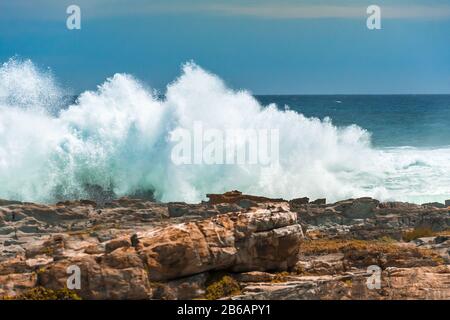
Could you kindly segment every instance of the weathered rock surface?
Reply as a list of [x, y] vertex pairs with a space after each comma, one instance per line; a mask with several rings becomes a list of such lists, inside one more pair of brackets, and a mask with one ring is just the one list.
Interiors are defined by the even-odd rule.
[[[241, 293], [231, 298], [236, 299], [450, 299], [450, 216], [448, 208], [435, 204], [418, 205], [396, 202], [383, 203], [371, 198], [350, 199], [327, 205], [325, 198], [310, 202], [308, 198], [300, 198], [289, 201], [247, 195], [234, 191], [221, 195], [209, 195], [210, 201], [197, 204], [175, 203], [157, 203], [152, 201], [124, 198], [97, 203], [92, 201], [70, 201], [47, 205], [0, 200], [0, 296], [14, 297], [37, 287], [59, 290], [67, 286], [69, 266], [78, 266], [81, 272], [81, 288], [75, 292], [84, 299], [190, 299], [206, 297], [218, 274], [226, 273], [239, 285]], [[370, 275], [367, 268], [374, 265], [381, 268], [381, 289], [368, 289], [366, 282]], [[428, 232], [422, 235], [422, 229]]]
[[264, 197], [249, 195], [241, 194], [243, 193], [239, 191], [235, 190], [233, 191], [227, 192], [223, 194], [206, 194], [209, 199], [209, 204], [222, 204], [226, 203], [233, 204], [239, 204], [243, 201], [251, 201], [256, 204], [256, 203], [277, 202], [286, 202], [282, 199], [273, 199]]
[[[176, 216], [181, 219], [168, 218], [168, 207], [152, 203], [139, 204], [123, 199], [97, 210], [93, 204], [66, 203], [67, 211], [62, 210], [61, 203], [55, 206], [15, 205], [4, 206], [0, 210], [2, 217], [7, 217], [7, 225], [15, 230], [27, 217], [34, 217], [43, 228], [39, 232], [21, 231], [14, 235], [17, 247], [14, 252], [3, 253], [0, 274], [10, 276], [0, 281], [0, 295], [10, 295], [37, 285], [56, 290], [66, 287], [68, 266], [78, 266], [81, 271], [81, 288], [78, 295], [87, 299], [148, 299], [154, 296], [167, 297], [191, 297], [190, 289], [201, 293], [195, 281], [184, 281], [179, 278], [195, 276], [210, 271], [227, 270], [233, 272], [264, 270], [286, 270], [296, 264], [300, 241], [303, 237], [302, 229], [297, 223], [297, 214], [291, 211], [286, 202], [264, 203], [256, 207], [223, 213], [212, 205], [184, 205], [183, 214]], [[12, 237], [8, 233], [3, 240], [3, 248], [12, 247], [6, 243]], [[160, 285], [154, 285], [155, 280], [169, 282], [162, 290]], [[181, 281], [190, 290], [180, 290], [175, 284]], [[74, 224], [85, 227], [71, 231]], [[198, 218], [211, 215], [211, 218]]]
[[233, 300], [283, 300], [287, 299], [294, 300], [369, 300], [407, 299], [434, 300], [450, 299], [449, 283], [450, 279], [450, 270], [449, 266], [435, 267], [395, 268], [388, 268], [381, 273], [381, 289], [368, 289], [367, 280], [370, 274], [357, 273], [335, 276], [299, 276], [295, 279], [290, 279], [284, 282], [257, 282], [244, 284], [241, 295], [232, 297]]
[[285, 270], [295, 264], [300, 240], [302, 236], [301, 228], [296, 222], [296, 214], [290, 211], [287, 205], [280, 204], [257, 209], [246, 212], [240, 212], [218, 215], [209, 219], [170, 226], [163, 229], [149, 231], [138, 234], [139, 243], [137, 251], [147, 265], [149, 272], [149, 277], [154, 280], [166, 280], [199, 273], [206, 271], [228, 269], [232, 271], [265, 270]]
[[377, 200], [369, 198], [360, 198], [342, 201], [332, 204], [326, 204], [316, 205], [312, 204], [302, 205], [293, 207], [292, 210], [298, 212], [299, 223], [306, 227], [311, 231], [321, 231], [329, 236], [353, 238], [358, 239], [375, 239], [387, 236], [399, 240], [402, 238], [402, 234], [405, 230], [417, 228], [428, 228], [434, 232], [448, 230], [450, 227], [450, 213], [449, 209], [426, 205], [421, 206], [413, 204], [398, 202], [389, 202], [381, 203]]

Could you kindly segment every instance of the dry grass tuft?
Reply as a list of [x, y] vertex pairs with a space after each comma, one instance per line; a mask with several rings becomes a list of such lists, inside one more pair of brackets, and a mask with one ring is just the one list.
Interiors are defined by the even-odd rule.
[[416, 228], [411, 231], [404, 232], [402, 235], [402, 239], [407, 242], [409, 242], [416, 239], [424, 237], [430, 237], [435, 235], [431, 228], [427, 227], [420, 227]]
[[206, 289], [206, 299], [210, 300], [214, 300], [225, 297], [230, 296], [237, 295], [241, 294], [241, 289], [238, 282], [235, 279], [228, 275], [225, 275], [214, 281], [209, 284]]

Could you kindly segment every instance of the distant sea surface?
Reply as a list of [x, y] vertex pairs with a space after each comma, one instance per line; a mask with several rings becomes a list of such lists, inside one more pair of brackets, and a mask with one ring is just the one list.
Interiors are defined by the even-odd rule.
[[281, 107], [287, 106], [291, 109], [301, 113], [308, 117], [316, 117], [321, 119], [328, 117], [332, 119], [333, 124], [340, 126], [346, 126], [355, 124], [369, 131], [372, 136], [373, 147], [406, 147], [433, 148], [450, 146], [450, 95], [260, 95], [255, 97], [264, 105], [274, 103]]

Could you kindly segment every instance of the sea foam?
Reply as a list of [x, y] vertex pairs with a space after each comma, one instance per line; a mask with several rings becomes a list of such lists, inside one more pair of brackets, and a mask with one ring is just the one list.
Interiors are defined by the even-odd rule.
[[[183, 64], [181, 75], [169, 85], [162, 97], [130, 75], [117, 73], [93, 91], [82, 92], [73, 104], [64, 106], [64, 94], [48, 71], [39, 71], [31, 61], [8, 60], [0, 69], [0, 198], [39, 202], [51, 202], [63, 199], [91, 198], [88, 186], [95, 186], [121, 196], [152, 190], [158, 200], [196, 202], [205, 198], [206, 193], [219, 193], [233, 189], [264, 196], [290, 198], [305, 196], [312, 198], [326, 197], [330, 201], [352, 197], [365, 196], [421, 202], [445, 199], [450, 183], [450, 149], [424, 150], [410, 148], [376, 149], [371, 146], [370, 133], [357, 126], [337, 127], [328, 119], [308, 118], [290, 109], [282, 110], [276, 105], [261, 106], [248, 91], [234, 90], [227, 87], [221, 79], [192, 63]], [[191, 130], [199, 121], [207, 128], [220, 130], [235, 129], [279, 129], [279, 165], [275, 167], [242, 164], [226, 165], [177, 165], [171, 161], [171, 151], [175, 144], [170, 138], [175, 130]]]

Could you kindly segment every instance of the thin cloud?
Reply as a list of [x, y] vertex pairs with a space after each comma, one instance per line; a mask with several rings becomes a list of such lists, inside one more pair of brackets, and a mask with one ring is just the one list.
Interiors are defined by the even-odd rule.
[[450, 6], [406, 6], [404, 7], [388, 7], [384, 8], [384, 17], [389, 18], [405, 19], [424, 18], [439, 18], [443, 19], [450, 18]]
[[[331, 6], [327, 5], [315, 6], [289, 5], [280, 6], [278, 5], [256, 5], [252, 6], [226, 5], [211, 5], [207, 10], [219, 13], [233, 15], [249, 16], [265, 18], [288, 19], [307, 19], [330, 18], [358, 18], [365, 17], [367, 6]], [[418, 5], [414, 6], [380, 6], [383, 18], [396, 19], [444, 18], [450, 18], [450, 6], [423, 6]]]
[[[75, 2], [81, 7], [84, 18], [89, 19], [111, 17], [136, 16], [160, 14], [196, 14], [251, 17], [277, 19], [320, 19], [329, 18], [352, 19], [363, 18], [367, 16], [367, 5], [362, 5], [356, 1], [345, 1], [345, 5], [330, 4], [330, 1], [316, 1], [316, 5], [309, 1], [299, 3], [282, 1], [276, 2], [272, 0], [250, 1], [202, 1], [162, 1], [156, 0], [152, 1], [134, 0], [125, 1], [115, 0], [79, 0], [75, 1], [63, 0], [57, 3], [49, 0], [38, 0], [32, 2], [21, 0], [17, 0], [13, 2], [3, 3], [0, 7], [0, 17], [9, 18], [17, 16], [46, 19], [64, 18], [67, 5]], [[444, 5], [436, 3], [430, 3], [425, 5], [417, 3], [412, 4], [380, 5], [382, 12], [382, 18], [393, 19], [450, 19], [450, 5]]]
[[[285, 19], [312, 19], [335, 18], [348, 19], [363, 18], [367, 16], [367, 6], [359, 5], [344, 5], [340, 6], [334, 5], [275, 4], [271, 3], [265, 3], [246, 5], [233, 3], [215, 4], [211, 3], [207, 4], [183, 4], [175, 5], [153, 4], [144, 4], [140, 7], [130, 8], [122, 8], [117, 10], [113, 7], [103, 11], [104, 14], [115, 14], [119, 15], [132, 14], [162, 14], [166, 13], [185, 14], [193, 14], [197, 13], [206, 14], [213, 14], [233, 16], [246, 16], [260, 18]], [[383, 18], [392, 19], [446, 19], [450, 18], [450, 5], [409, 5], [387, 6], [380, 5]]]

